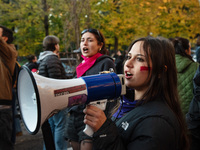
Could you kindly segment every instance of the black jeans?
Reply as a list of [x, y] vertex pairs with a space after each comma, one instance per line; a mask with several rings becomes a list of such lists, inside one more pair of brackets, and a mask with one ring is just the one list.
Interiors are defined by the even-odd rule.
[[10, 109], [6, 109], [4, 110], [0, 110], [0, 150], [12, 150], [14, 149], [14, 145], [12, 141], [11, 142], [12, 130], [12, 110]]

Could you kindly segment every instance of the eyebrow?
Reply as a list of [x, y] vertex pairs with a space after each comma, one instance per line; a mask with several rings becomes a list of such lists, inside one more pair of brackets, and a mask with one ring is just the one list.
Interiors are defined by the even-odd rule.
[[85, 38], [82, 37], [81, 39], [95, 39], [91, 37]]
[[[145, 57], [145, 55], [141, 54], [136, 54], [136, 56], [141, 56]], [[128, 55], [133, 55], [130, 53], [128, 53]]]

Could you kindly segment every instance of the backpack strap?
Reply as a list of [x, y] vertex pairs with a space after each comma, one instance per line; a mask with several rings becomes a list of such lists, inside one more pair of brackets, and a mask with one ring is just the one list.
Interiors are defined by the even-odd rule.
[[13, 81], [12, 79], [12, 83], [13, 87], [15, 87], [17, 82], [18, 75], [21, 67], [19, 63], [16, 61], [15, 66], [14, 73], [12, 77]]

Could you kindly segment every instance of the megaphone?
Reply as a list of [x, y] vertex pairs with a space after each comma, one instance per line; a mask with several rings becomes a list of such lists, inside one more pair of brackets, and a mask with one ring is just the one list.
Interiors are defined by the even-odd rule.
[[22, 66], [18, 76], [17, 89], [17, 95], [19, 103], [21, 117], [26, 128], [29, 133], [34, 135], [38, 132], [41, 125], [49, 118], [58, 111], [71, 106], [81, 104], [87, 104], [91, 102], [96, 100], [107, 99], [113, 99], [125, 94], [126, 90], [124, 82], [124, 75], [118, 75], [113, 72], [101, 74], [82, 77], [75, 79], [53, 79], [41, 76], [36, 73], [32, 73], [27, 66]]

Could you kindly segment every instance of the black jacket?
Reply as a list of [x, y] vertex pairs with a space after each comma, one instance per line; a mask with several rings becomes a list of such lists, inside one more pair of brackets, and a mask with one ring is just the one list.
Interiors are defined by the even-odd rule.
[[113, 68], [114, 71], [116, 71], [113, 59], [110, 57], [106, 55], [103, 55], [98, 58], [97, 59], [92, 67], [83, 74], [82, 76], [85, 76], [98, 74], [103, 71], [109, 71], [110, 68]]
[[121, 54], [121, 56], [116, 55], [114, 56], [115, 58], [115, 62], [116, 70], [118, 74], [123, 74], [123, 66], [124, 62], [123, 64], [124, 60], [124, 58]]
[[38, 63], [36, 62], [30, 62], [26, 64], [25, 64], [32, 72], [32, 69], [34, 69], [38, 70]]
[[169, 108], [163, 100], [159, 98], [155, 100], [147, 103], [143, 105], [138, 106], [132, 110], [123, 117], [116, 122], [116, 124], [112, 121], [108, 119], [106, 121], [103, 125], [98, 131], [94, 133], [94, 150], [179, 150], [179, 146], [180, 128], [178, 121], [174, 114]]
[[46, 56], [42, 58], [44, 59], [40, 59], [39, 68], [38, 67], [39, 73], [40, 75], [51, 78], [58, 79], [66, 79], [66, 74], [64, 68], [61, 63], [61, 62], [58, 57], [57, 55], [46, 55]]
[[197, 70], [195, 76], [194, 74], [193, 83], [194, 88], [193, 93], [194, 95], [192, 100], [190, 104], [189, 111], [186, 115], [186, 119], [188, 127], [188, 129], [194, 129], [198, 127], [200, 127], [200, 65], [199, 68]]

